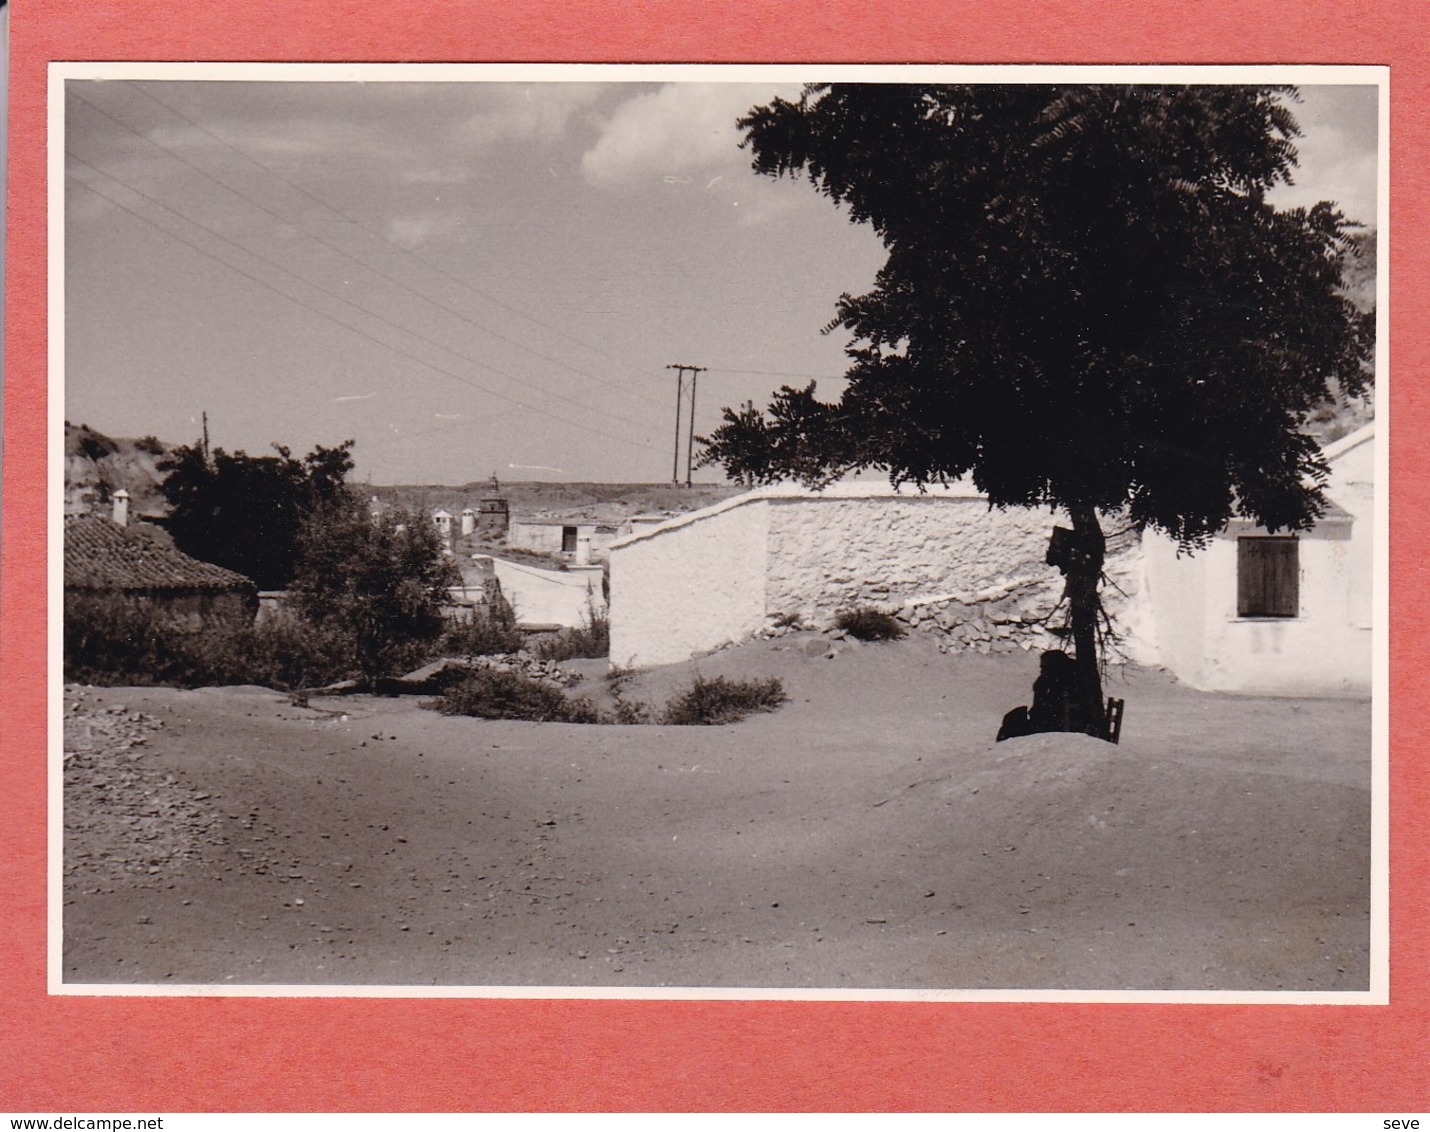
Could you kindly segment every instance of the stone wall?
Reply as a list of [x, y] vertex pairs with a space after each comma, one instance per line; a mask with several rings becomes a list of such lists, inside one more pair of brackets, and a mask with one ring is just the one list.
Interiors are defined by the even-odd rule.
[[912, 491], [895, 494], [884, 484], [830, 488], [828, 493], [769, 499], [768, 600], [770, 614], [790, 614], [820, 625], [842, 610], [872, 604], [889, 610], [935, 596], [956, 596], [971, 601], [978, 592], [1058, 576], [1043, 561], [1054, 518], [1049, 512], [990, 510], [983, 497], [939, 489], [922, 494]]
[[[827, 628], [839, 611], [868, 605], [896, 615], [908, 626], [938, 634], [944, 649], [995, 652], [1055, 646], [1042, 624], [1062, 592], [1062, 576], [1044, 561], [1049, 533], [1060, 519], [1047, 511], [990, 510], [985, 499], [962, 489], [894, 492], [885, 484], [838, 484], [818, 494], [783, 487], [756, 491], [616, 541], [611, 555], [612, 661], [616, 665], [670, 663], [758, 633], [774, 634], [791, 625]], [[1112, 540], [1108, 572], [1118, 584], [1104, 593], [1110, 610], [1126, 607], [1139, 588], [1135, 539]]]

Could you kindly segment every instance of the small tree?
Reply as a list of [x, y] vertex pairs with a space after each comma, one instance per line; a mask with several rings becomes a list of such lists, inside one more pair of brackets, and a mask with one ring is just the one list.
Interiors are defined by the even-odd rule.
[[452, 586], [460, 581], [456, 566], [444, 555], [439, 533], [429, 519], [420, 514], [392, 511], [374, 519], [357, 499], [344, 494], [311, 515], [300, 533], [296, 569], [289, 591], [294, 607], [307, 620], [343, 631], [352, 642], [356, 665], [370, 688], [407, 665], [421, 660], [446, 627], [442, 610]]
[[1281, 212], [1265, 197], [1295, 166], [1293, 88], [1215, 86], [809, 86], [795, 103], [777, 99], [739, 121], [758, 173], [800, 175], [879, 234], [890, 254], [869, 294], [840, 297], [832, 325], [850, 332], [848, 386], [835, 404], [816, 400], [813, 386], [776, 393], [767, 416], [725, 409], [725, 422], [705, 439], [704, 463], [720, 463], [732, 479], [768, 482], [789, 476], [817, 486], [855, 469], [880, 468], [895, 482], [940, 483], [968, 476], [996, 507], [1047, 507], [1067, 512], [1072, 529], [1051, 543], [1049, 558], [1064, 570], [1080, 702], [1088, 719], [1101, 718], [1098, 614], [1105, 541], [1099, 513], [1122, 512], [1135, 529], [1158, 528], [1192, 551], [1239, 514], [1275, 531], [1307, 529], [1323, 513], [1327, 466], [1304, 422], [1332, 391], [1361, 395], [1368, 386], [1374, 322], [1342, 294], [1342, 268], [1353, 227], [1328, 203]]

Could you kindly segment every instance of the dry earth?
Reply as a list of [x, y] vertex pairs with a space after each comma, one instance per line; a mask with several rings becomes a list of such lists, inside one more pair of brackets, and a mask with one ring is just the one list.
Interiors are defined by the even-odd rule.
[[1192, 692], [1159, 672], [1128, 670], [1110, 690], [1129, 704], [1121, 746], [1066, 734], [992, 743], [1002, 711], [1027, 698], [1034, 658], [943, 656], [925, 639], [851, 647], [826, 660], [826, 638], [795, 635], [748, 644], [633, 680], [626, 694], [660, 700], [698, 668], [704, 675], [780, 676], [792, 700], [779, 711], [724, 728], [621, 727], [492, 722], [442, 717], [411, 698], [324, 700], [304, 709], [265, 689], [67, 689], [63, 973], [72, 983], [529, 985], [751, 987], [1365, 990], [1369, 980], [1370, 710], [1366, 702], [1225, 697]]

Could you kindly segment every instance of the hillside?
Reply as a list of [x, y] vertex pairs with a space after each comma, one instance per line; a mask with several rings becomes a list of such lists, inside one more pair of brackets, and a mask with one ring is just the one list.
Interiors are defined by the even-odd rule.
[[160, 488], [164, 475], [157, 466], [172, 447], [151, 436], [137, 439], [112, 438], [87, 426], [65, 421], [65, 514], [81, 513], [106, 504], [114, 493], [122, 488], [129, 492], [131, 512], [137, 515], [160, 515], [168, 509]]

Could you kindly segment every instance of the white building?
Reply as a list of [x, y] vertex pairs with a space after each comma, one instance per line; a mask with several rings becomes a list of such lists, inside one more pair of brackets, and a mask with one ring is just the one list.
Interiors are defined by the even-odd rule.
[[[638, 527], [610, 546], [611, 663], [644, 666], [672, 663], [751, 636], [779, 616], [827, 625], [838, 610], [869, 604], [891, 609], [938, 603], [942, 628], [953, 618], [979, 618], [996, 603], [999, 622], [1019, 622], [1008, 595], [1045, 615], [1061, 593], [1062, 577], [1044, 562], [1050, 528], [1066, 519], [1043, 510], [991, 510], [985, 498], [964, 488], [894, 491], [885, 484], [852, 482], [814, 493], [789, 486], [760, 489], [658, 524]], [[1131, 660], [1163, 665], [1191, 686], [1211, 690], [1274, 694], [1365, 695], [1370, 689], [1375, 554], [1375, 447], [1373, 423], [1324, 449], [1333, 471], [1326, 492], [1334, 504], [1312, 531], [1275, 536], [1237, 521], [1194, 556], [1180, 555], [1172, 542], [1152, 532], [1108, 562], [1119, 592], [1108, 590]], [[1024, 648], [1035, 642], [1021, 629]]]
[[611, 663], [644, 666], [668, 663], [753, 635], [775, 615], [825, 623], [839, 610], [871, 603], [893, 609], [905, 603], [956, 594], [971, 601], [1026, 585], [1059, 587], [1059, 574], [1043, 562], [1053, 517], [1047, 511], [991, 511], [985, 498], [962, 487], [894, 491], [887, 483], [849, 482], [816, 493], [786, 485], [759, 489], [654, 525], [641, 525], [611, 545]]
[[582, 518], [543, 517], [515, 520], [510, 523], [507, 539], [507, 547], [561, 555], [578, 564], [605, 560], [616, 533], [615, 525]]
[[1324, 448], [1332, 473], [1326, 491], [1333, 505], [1310, 532], [1273, 535], [1244, 521], [1234, 522], [1195, 556], [1179, 555], [1172, 541], [1151, 532], [1144, 536], [1145, 576], [1144, 599], [1153, 636], [1148, 653], [1188, 684], [1207, 690], [1288, 694], [1368, 694], [1372, 667], [1372, 613], [1375, 584], [1375, 447], [1373, 423]]

